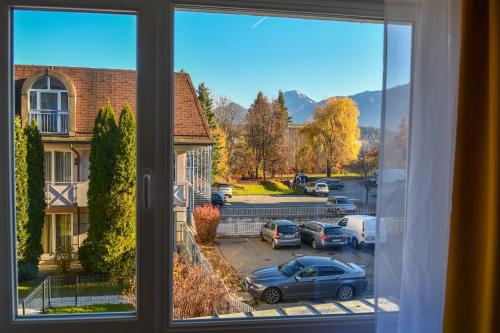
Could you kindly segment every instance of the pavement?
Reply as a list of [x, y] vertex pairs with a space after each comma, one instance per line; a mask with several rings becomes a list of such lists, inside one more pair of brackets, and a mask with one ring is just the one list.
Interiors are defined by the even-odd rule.
[[[260, 238], [228, 238], [224, 239], [218, 239], [216, 242], [219, 249], [224, 257], [239, 273], [242, 279], [253, 271], [265, 267], [278, 265], [287, 261], [301, 256], [314, 255], [334, 258], [347, 263], [352, 262], [357, 264], [366, 266], [366, 270], [368, 279], [368, 286], [366, 291], [360, 296], [365, 297], [373, 297], [374, 257], [374, 251], [373, 247], [364, 248], [357, 250], [347, 246], [339, 248], [315, 250], [308, 244], [302, 243], [301, 248], [281, 248], [277, 250], [272, 249], [270, 243], [261, 241]], [[280, 308], [291, 306], [305, 306], [316, 300], [306, 299], [298, 299], [300, 300], [281, 302], [276, 305], [270, 305], [258, 300], [256, 305], [251, 305], [257, 310], [262, 310]], [[336, 300], [331, 298], [321, 300], [321, 303], [329, 303]]]
[[[310, 195], [235, 195], [231, 198], [227, 198], [227, 202], [233, 207], [247, 207], [252, 206], [265, 208], [263, 207], [289, 206], [322, 207], [326, 204], [326, 200], [325, 196], [317, 197]], [[330, 191], [329, 195], [332, 196], [336, 195], [343, 196], [353, 199], [357, 202], [364, 203], [366, 190], [364, 186], [355, 180], [344, 180], [345, 188], [341, 190], [334, 190]], [[376, 204], [376, 188], [370, 190], [368, 204]]]

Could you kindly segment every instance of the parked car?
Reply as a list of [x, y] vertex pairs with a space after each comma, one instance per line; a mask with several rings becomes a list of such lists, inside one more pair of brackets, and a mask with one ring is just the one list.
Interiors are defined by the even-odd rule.
[[216, 187], [217, 192], [219, 192], [223, 193], [225, 197], [233, 198], [232, 197], [233, 193], [233, 189], [231, 185], [227, 183], [219, 183]]
[[293, 181], [295, 187], [303, 186], [307, 183], [309, 182], [309, 177], [306, 175], [302, 173], [299, 173], [295, 174]]
[[329, 246], [342, 246], [348, 243], [348, 238], [342, 227], [335, 224], [329, 223], [325, 223], [314, 221], [309, 221], [300, 225], [299, 228], [302, 241], [310, 243], [313, 248], [316, 249]]
[[226, 199], [224, 194], [220, 192], [212, 192], [211, 197], [211, 204], [214, 206], [223, 206], [225, 203], [226, 205]]
[[330, 191], [331, 190], [341, 190], [345, 188], [345, 185], [343, 181], [339, 179], [327, 178], [323, 178], [316, 181], [318, 182], [322, 182], [326, 183]]
[[355, 213], [357, 209], [356, 205], [348, 198], [344, 196], [330, 196], [332, 197], [328, 197], [326, 204], [328, 208], [328, 211], [331, 212], [339, 214], [344, 214]]
[[321, 195], [328, 196], [329, 191], [328, 186], [326, 183], [314, 182], [308, 182], [304, 188], [304, 194]]
[[271, 242], [273, 250], [283, 246], [293, 246], [300, 247], [301, 241], [299, 229], [297, 225], [292, 222], [288, 220], [278, 220], [266, 223], [261, 229], [260, 236], [262, 241], [267, 241]]
[[[376, 244], [376, 217], [372, 216], [364, 215], [350, 215], [341, 219], [338, 223], [339, 227], [343, 227], [348, 237], [353, 248], [358, 248], [363, 245], [368, 244]], [[380, 242], [385, 242], [387, 237], [386, 233], [385, 222], [381, 220], [381, 225], [379, 229]]]
[[245, 277], [245, 284], [249, 292], [255, 297], [264, 301], [269, 304], [273, 304], [277, 303], [281, 300], [303, 298], [319, 298], [336, 297], [342, 300], [350, 300], [357, 294], [361, 293], [367, 288], [367, 278], [365, 270], [356, 264], [350, 263], [344, 263], [333, 258], [313, 256], [305, 256], [300, 258], [294, 259], [280, 265], [256, 270], [249, 276]]

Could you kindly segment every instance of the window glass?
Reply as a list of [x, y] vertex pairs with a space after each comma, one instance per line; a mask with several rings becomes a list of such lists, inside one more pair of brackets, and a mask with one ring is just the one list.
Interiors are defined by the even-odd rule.
[[52, 180], [52, 153], [50, 152], [44, 152], [44, 169], [45, 181], [47, 182], [51, 182]]
[[55, 182], [60, 183], [71, 182], [71, 169], [72, 165], [71, 160], [71, 152], [54, 152], [55, 164]]
[[336, 228], [331, 227], [327, 228], [324, 228], [323, 230], [324, 234], [329, 235], [342, 235], [343, 233], [343, 232], [342, 228]]
[[342, 219], [338, 224], [339, 226], [346, 227], [348, 222], [348, 219], [346, 218]]
[[317, 267], [313, 266], [307, 268], [300, 273], [300, 275], [302, 278], [311, 277], [315, 277], [317, 274]]
[[[377, 169], [380, 138], [384, 30], [382, 22], [374, 22], [247, 15], [241, 13], [190, 11], [179, 9], [174, 13], [174, 94], [174, 149], [177, 155], [177, 167], [186, 171], [186, 176], [177, 173], [177, 182], [186, 184], [186, 203], [174, 203], [177, 253], [173, 258], [173, 304], [171, 316], [174, 320], [193, 319], [244, 318], [250, 320], [256, 316], [278, 316], [294, 312], [298, 304], [307, 308], [318, 306], [308, 314], [322, 313], [318, 304], [341, 302], [336, 296], [323, 301], [325, 290], [314, 283], [298, 283], [292, 278], [304, 267], [317, 266], [327, 257], [364, 267], [352, 275], [367, 275], [367, 282], [354, 286], [361, 291], [348, 297], [372, 304], [373, 286], [374, 249], [354, 244], [338, 230], [326, 228], [326, 235], [321, 233], [324, 223], [336, 224], [347, 215], [376, 215], [377, 187], [368, 185], [360, 166], [368, 166], [369, 175]], [[211, 285], [198, 284], [189, 292], [202, 296], [195, 300], [180, 286], [188, 284], [193, 273]], [[211, 191], [225, 190], [226, 203], [208, 206]], [[344, 197], [349, 206], [335, 206], [335, 197]], [[290, 220], [294, 225], [275, 227], [277, 221]], [[295, 290], [286, 289], [289, 283], [301, 287]], [[297, 226], [305, 231], [296, 237]], [[338, 308], [349, 308], [350, 304], [339, 304]], [[231, 184], [228, 189], [219, 184]]]
[[[97, 313], [124, 313], [134, 317], [136, 308], [136, 220], [141, 211], [137, 209], [137, 165], [145, 162], [137, 160], [137, 92], [136, 52], [137, 16], [130, 14], [61, 11], [12, 9], [13, 83], [14, 101], [19, 101], [11, 111], [15, 122], [15, 158], [13, 162], [15, 173], [15, 237], [17, 265], [17, 298], [11, 304], [19, 304], [16, 313], [20, 320], [30, 316], [50, 316], [58, 314], [87, 317]], [[58, 77], [64, 77], [75, 89], [75, 93], [81, 103], [74, 103], [75, 109], [70, 110], [68, 89]], [[35, 135], [35, 129], [26, 130], [28, 122], [34, 121], [40, 135]], [[37, 72], [50, 75], [36, 79]], [[22, 98], [24, 91], [29, 95]]]
[[49, 77], [46, 76], [42, 77], [35, 82], [32, 87], [34, 89], [48, 89], [48, 78]]
[[51, 93], [44, 92], [40, 93], [40, 108], [43, 110], [58, 110], [58, 94], [56, 93]]
[[320, 266], [319, 269], [319, 276], [324, 276], [341, 275], [345, 273], [346, 272], [342, 269], [335, 266]]

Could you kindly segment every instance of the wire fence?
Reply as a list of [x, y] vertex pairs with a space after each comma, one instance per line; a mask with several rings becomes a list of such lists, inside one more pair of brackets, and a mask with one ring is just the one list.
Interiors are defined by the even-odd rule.
[[107, 276], [93, 275], [75, 275], [71, 276], [49, 276], [38, 286], [21, 302], [22, 315], [44, 313], [48, 308], [75, 306], [83, 306], [99, 304], [124, 304], [129, 303], [124, 294], [130, 287], [130, 277], [112, 278]]
[[376, 215], [376, 205], [361, 205], [353, 209], [348, 209], [337, 207], [292, 206], [272, 207], [221, 207], [221, 213], [223, 218], [228, 217], [277, 217], [282, 218], [296, 216], [302, 216], [314, 218], [315, 217], [320, 216], [341, 217], [347, 215]]

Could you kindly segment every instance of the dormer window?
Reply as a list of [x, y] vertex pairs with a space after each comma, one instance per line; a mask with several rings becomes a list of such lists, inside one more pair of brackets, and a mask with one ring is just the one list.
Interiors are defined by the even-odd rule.
[[63, 83], [59, 80], [50, 76], [43, 76], [34, 82], [29, 91], [29, 121], [35, 121], [41, 133], [50, 134], [67, 134], [69, 129], [68, 92]]

